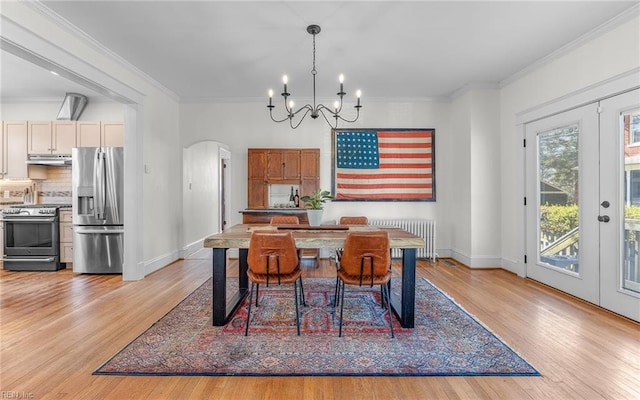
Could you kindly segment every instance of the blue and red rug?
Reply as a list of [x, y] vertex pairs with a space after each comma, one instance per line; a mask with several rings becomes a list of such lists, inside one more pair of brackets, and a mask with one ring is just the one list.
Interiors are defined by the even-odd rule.
[[[211, 304], [212, 280], [207, 281], [158, 321], [96, 370], [93, 374], [120, 375], [220, 375], [289, 376], [311, 375], [358, 376], [448, 376], [461, 375], [538, 376], [539, 372], [445, 294], [426, 280], [418, 279], [416, 285], [416, 320], [414, 329], [402, 328], [394, 317], [395, 338], [390, 337], [387, 312], [380, 307], [380, 290], [347, 293], [342, 337], [338, 337], [339, 311], [332, 306], [335, 279], [306, 278], [304, 282], [307, 306], [302, 308], [301, 336], [296, 336], [296, 329], [292, 286], [260, 288], [259, 307], [252, 307], [249, 336], [243, 336], [247, 313], [247, 300], [225, 327], [211, 326]], [[392, 287], [400, 285], [394, 280]]]

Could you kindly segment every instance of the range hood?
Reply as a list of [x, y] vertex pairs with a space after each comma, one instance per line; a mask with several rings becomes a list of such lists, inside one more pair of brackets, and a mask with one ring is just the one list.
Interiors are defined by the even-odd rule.
[[88, 102], [88, 98], [82, 94], [76, 93], [66, 93], [61, 107], [57, 116], [57, 120], [64, 120], [77, 121], [82, 113]]
[[72, 161], [71, 155], [29, 155], [29, 159], [25, 162], [30, 165], [37, 165], [60, 166], [71, 165]]

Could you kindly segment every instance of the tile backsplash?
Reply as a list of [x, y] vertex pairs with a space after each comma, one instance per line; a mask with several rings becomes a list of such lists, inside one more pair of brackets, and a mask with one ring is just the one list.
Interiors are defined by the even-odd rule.
[[47, 169], [47, 180], [36, 181], [36, 190], [39, 195], [38, 203], [65, 204], [70, 204], [72, 201], [72, 171], [71, 166], [49, 166]]

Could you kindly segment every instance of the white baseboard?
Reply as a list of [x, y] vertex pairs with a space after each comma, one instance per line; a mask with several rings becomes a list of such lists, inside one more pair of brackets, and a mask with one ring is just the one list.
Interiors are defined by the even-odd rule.
[[145, 276], [162, 268], [168, 265], [181, 258], [180, 255], [180, 251], [177, 250], [147, 261], [144, 264]]
[[516, 274], [520, 277], [526, 277], [526, 272], [525, 265], [522, 261], [503, 258], [502, 261], [502, 268], [508, 271], [512, 272]]
[[181, 253], [181, 258], [186, 258], [190, 256], [203, 248], [204, 240], [204, 238], [203, 238], [186, 245], [186, 246], [182, 248]]

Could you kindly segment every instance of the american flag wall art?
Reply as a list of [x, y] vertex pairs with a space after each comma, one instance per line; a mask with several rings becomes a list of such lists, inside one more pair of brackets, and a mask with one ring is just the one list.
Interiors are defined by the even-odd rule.
[[388, 201], [435, 201], [435, 179], [434, 156], [435, 129], [336, 129], [333, 136], [334, 174], [334, 195], [336, 200], [354, 200], [365, 201], [369, 200]]

